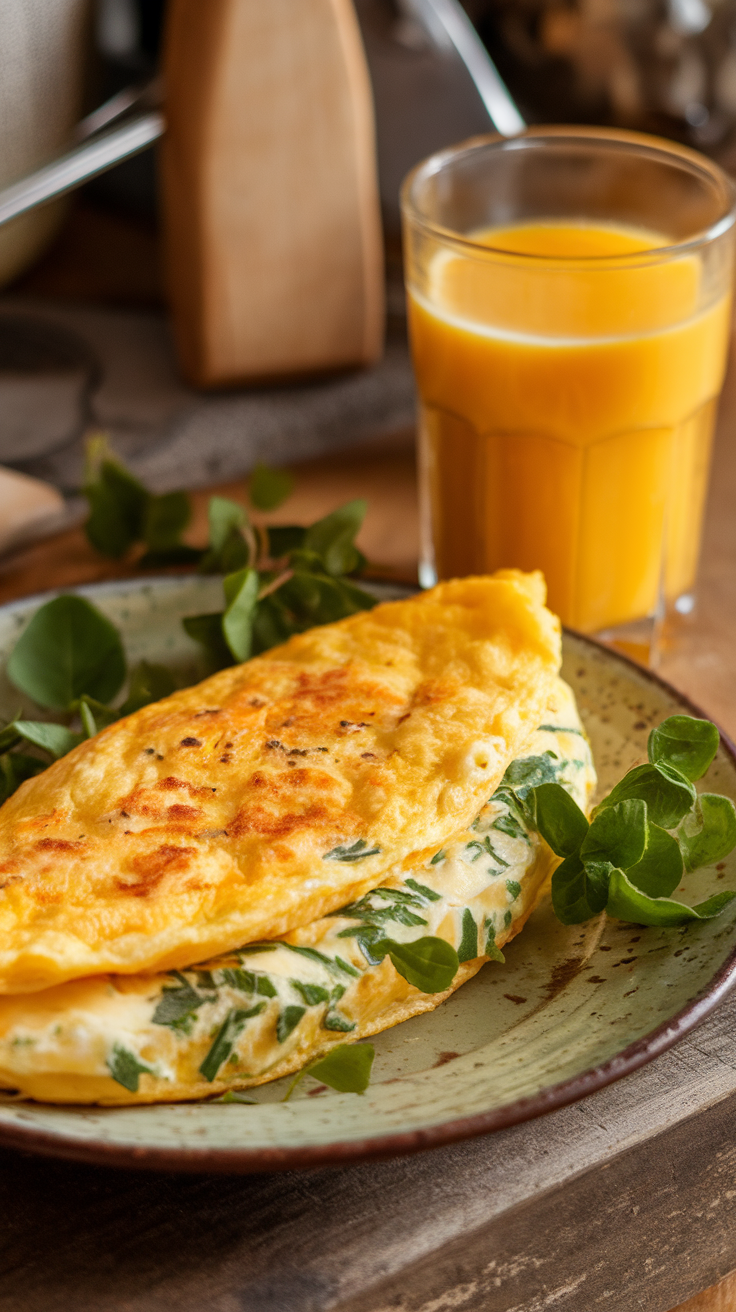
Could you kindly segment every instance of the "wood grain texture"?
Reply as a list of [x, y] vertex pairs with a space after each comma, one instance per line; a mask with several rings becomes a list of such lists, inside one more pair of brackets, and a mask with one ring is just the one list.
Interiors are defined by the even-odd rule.
[[169, 8], [165, 60], [167, 129], [162, 155], [168, 281], [180, 360], [187, 377], [198, 386], [221, 386], [245, 379], [292, 377], [370, 363], [380, 354], [383, 331], [382, 245], [370, 83], [352, 0], [199, 0], [174, 0]]

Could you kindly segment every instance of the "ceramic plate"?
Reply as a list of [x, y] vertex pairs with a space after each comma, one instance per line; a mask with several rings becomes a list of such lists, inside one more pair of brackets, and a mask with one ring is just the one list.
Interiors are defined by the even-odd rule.
[[[281, 1102], [287, 1080], [255, 1089], [256, 1106], [209, 1103], [112, 1109], [76, 1109], [5, 1100], [0, 1103], [0, 1142], [55, 1155], [103, 1163], [172, 1169], [247, 1171], [333, 1163], [418, 1149], [507, 1126], [573, 1101], [636, 1069], [683, 1036], [715, 1006], [736, 977], [736, 900], [719, 919], [679, 930], [644, 929], [598, 918], [584, 926], [563, 927], [543, 904], [506, 952], [506, 964], [490, 963], [440, 1008], [377, 1036], [373, 1081], [365, 1096], [336, 1094], [306, 1078], [289, 1104]], [[651, 675], [585, 638], [566, 634], [563, 674], [574, 687], [604, 791], [644, 754], [649, 728], [670, 713], [692, 709], [685, 699]], [[191, 680], [198, 678], [197, 649], [181, 629], [181, 616], [220, 608], [220, 580], [201, 578], [169, 578], [91, 586], [78, 590], [96, 603], [122, 630], [131, 662], [142, 658], [174, 664]], [[688, 899], [694, 902], [736, 885], [736, 852], [726, 862], [688, 877]], [[0, 663], [6, 659], [23, 625], [43, 599], [33, 597], [0, 609]], [[736, 757], [724, 740], [702, 787], [736, 798]], [[7, 717], [17, 711], [18, 696], [0, 674], [0, 714]]]

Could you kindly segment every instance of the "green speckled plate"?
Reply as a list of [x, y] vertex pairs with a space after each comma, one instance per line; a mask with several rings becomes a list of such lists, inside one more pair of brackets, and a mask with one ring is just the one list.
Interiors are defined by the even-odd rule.
[[[736, 900], [719, 919], [678, 930], [643, 929], [599, 918], [584, 926], [565, 928], [543, 904], [507, 951], [506, 965], [491, 963], [440, 1008], [377, 1036], [373, 1083], [365, 1096], [336, 1094], [306, 1079], [290, 1103], [281, 1103], [287, 1080], [254, 1090], [257, 1106], [209, 1103], [112, 1109], [74, 1109], [6, 1100], [0, 1102], [0, 1143], [60, 1156], [102, 1163], [171, 1169], [245, 1171], [334, 1163], [418, 1149], [508, 1126], [573, 1101], [636, 1069], [682, 1037], [715, 1006], [736, 978]], [[649, 727], [670, 713], [693, 709], [686, 700], [649, 673], [582, 637], [566, 634], [563, 673], [573, 687], [591, 740], [603, 791], [644, 754]], [[143, 658], [174, 664], [191, 679], [198, 678], [197, 649], [180, 627], [181, 616], [219, 608], [221, 582], [204, 578], [169, 578], [90, 586], [79, 591], [95, 602], [122, 630], [131, 661]], [[736, 852], [726, 862], [689, 877], [688, 896], [694, 902], [736, 884]], [[34, 597], [0, 609], [0, 662], [6, 659], [22, 626], [43, 599]], [[736, 798], [736, 755], [724, 739], [702, 787]], [[18, 696], [0, 673], [0, 714], [7, 717], [17, 711]], [[382, 595], [399, 595], [399, 590], [382, 589]]]

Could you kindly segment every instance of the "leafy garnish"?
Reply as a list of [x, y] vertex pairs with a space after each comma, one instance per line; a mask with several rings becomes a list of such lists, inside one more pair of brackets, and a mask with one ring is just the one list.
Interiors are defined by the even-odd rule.
[[303, 1067], [297, 1074], [288, 1089], [282, 1101], [288, 1101], [300, 1080], [309, 1075], [339, 1092], [363, 1094], [369, 1085], [375, 1050], [371, 1043], [360, 1043], [358, 1044], [340, 1044], [334, 1047], [323, 1057]]
[[104, 703], [112, 699], [122, 686], [126, 673], [126, 663], [120, 636], [112, 623], [84, 598], [74, 595], [59, 596], [45, 605], [35, 613], [22, 633], [9, 659], [6, 669], [11, 682], [40, 706], [58, 710], [68, 710], [84, 693]]
[[[410, 943], [401, 943], [388, 939], [378, 940], [373, 946], [376, 955], [381, 957], [388, 955], [398, 973], [421, 992], [428, 994], [443, 992], [451, 986], [459, 966], [458, 952], [445, 940], [434, 936], [427, 936]], [[476, 951], [473, 955], [477, 955], [477, 934], [476, 930]]]
[[611, 915], [637, 924], [668, 926], [715, 917], [736, 896], [736, 892], [723, 892], [692, 908], [670, 898], [685, 872], [722, 860], [736, 845], [736, 809], [731, 799], [711, 793], [697, 794], [692, 781], [701, 777], [715, 756], [719, 734], [711, 723], [682, 715], [670, 717], [649, 734], [649, 762], [632, 768], [595, 809], [590, 823], [562, 785], [548, 780], [533, 782], [544, 771], [541, 758], [528, 758], [523, 769], [506, 771], [504, 792], [513, 791], [513, 779], [518, 780], [518, 801], [553, 851], [563, 859], [552, 877], [552, 903], [558, 918], [566, 924], [581, 923], [604, 909]]
[[461, 941], [457, 953], [458, 963], [474, 959], [478, 956], [478, 926], [469, 907], [464, 909], [462, 920], [462, 930]]
[[249, 493], [251, 501], [256, 508], [265, 511], [270, 511], [278, 508], [292, 493], [294, 486], [294, 479], [287, 471], [280, 469], [273, 469], [262, 463], [258, 463], [250, 475], [249, 486]]

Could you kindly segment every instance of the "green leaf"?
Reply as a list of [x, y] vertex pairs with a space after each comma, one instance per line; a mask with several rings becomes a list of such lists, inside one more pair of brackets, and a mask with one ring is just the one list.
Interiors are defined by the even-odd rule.
[[97, 471], [88, 478], [83, 490], [90, 507], [90, 514], [85, 526], [86, 535], [91, 544], [104, 555], [114, 558], [123, 557], [133, 544], [141, 539], [149, 496], [142, 484], [121, 465], [107, 457], [100, 462]]
[[249, 480], [249, 495], [252, 503], [257, 509], [268, 511], [276, 509], [292, 494], [294, 487], [294, 480], [291, 474], [284, 470], [271, 468], [264, 464], [259, 462], [252, 471]]
[[708, 721], [685, 715], [677, 715], [668, 718], [649, 733], [648, 754], [651, 763], [663, 762], [675, 768], [689, 780], [696, 781], [705, 774], [716, 754], [719, 743], [719, 732], [715, 725]]
[[171, 672], [167, 667], [142, 660], [131, 672], [128, 695], [119, 712], [120, 716], [129, 715], [145, 706], [158, 701], [172, 694], [176, 689], [176, 684]]
[[699, 867], [713, 864], [728, 855], [736, 845], [736, 812], [732, 800], [719, 794], [700, 794], [692, 812], [686, 816], [678, 832], [678, 838], [686, 869], [692, 871]]
[[188, 495], [182, 491], [174, 491], [160, 496], [148, 495], [145, 509], [141, 536], [151, 552], [166, 552], [179, 546], [181, 534], [190, 522], [192, 511]]
[[182, 621], [183, 627], [187, 634], [204, 647], [210, 665], [215, 669], [221, 669], [233, 664], [233, 657], [223, 635], [222, 622], [222, 612], [217, 612], [185, 617]]
[[306, 1071], [309, 1075], [339, 1092], [345, 1093], [350, 1092], [360, 1094], [364, 1093], [369, 1084], [375, 1053], [373, 1044], [341, 1044], [331, 1049], [326, 1056], [311, 1064]]
[[130, 1092], [137, 1093], [139, 1088], [139, 1076], [143, 1073], [155, 1073], [151, 1067], [141, 1062], [138, 1057], [120, 1044], [116, 1043], [107, 1059], [106, 1064], [112, 1078]]
[[243, 506], [229, 499], [213, 495], [208, 501], [209, 545], [211, 550], [216, 553], [220, 553], [224, 547], [233, 530], [241, 529], [248, 521], [247, 512]]
[[261, 1013], [267, 1005], [264, 1001], [247, 1010], [232, 1009], [219, 1029], [207, 1054], [199, 1068], [200, 1073], [210, 1082], [214, 1080], [220, 1068], [231, 1054], [236, 1041], [248, 1019]]
[[54, 723], [19, 720], [14, 724], [22, 738], [36, 746], [48, 752], [57, 760], [65, 755], [84, 740], [85, 735], [72, 732], [65, 727]]
[[624, 921], [647, 926], [671, 927], [694, 921], [716, 918], [736, 896], [734, 892], [719, 893], [692, 908], [668, 898], [650, 898], [633, 886], [623, 871], [614, 869], [611, 875], [607, 911], [610, 916]]
[[222, 629], [225, 640], [232, 655], [236, 661], [246, 661], [251, 656], [253, 641], [253, 632], [252, 619], [257, 600], [259, 587], [259, 576], [255, 569], [247, 568], [225, 577], [224, 586], [226, 601], [226, 609], [222, 618]]
[[294, 525], [280, 525], [274, 526], [270, 525], [267, 529], [269, 548], [269, 555], [275, 560], [287, 555], [293, 551], [300, 549], [303, 545], [307, 530], [303, 527]]
[[126, 674], [126, 662], [120, 637], [114, 626], [89, 602], [77, 595], [63, 595], [47, 603], [36, 612], [20, 636], [7, 664], [7, 673], [12, 682], [39, 705], [56, 709], [67, 709], [84, 694], [106, 703], [120, 690]]
[[228, 1090], [220, 1097], [212, 1100], [219, 1104], [229, 1104], [258, 1105], [258, 1100], [252, 1099], [241, 1093], [233, 1090]]
[[501, 787], [505, 784], [512, 789], [516, 796], [523, 800], [531, 790], [549, 782], [554, 782], [561, 769], [560, 762], [556, 763], [548, 753], [540, 755], [516, 759], [511, 762], [504, 775]]
[[[388, 955], [398, 973], [421, 992], [429, 994], [443, 992], [451, 986], [459, 966], [458, 954], [450, 944], [438, 937], [427, 936], [410, 943], [400, 943], [387, 938], [372, 945], [376, 954]], [[474, 956], [478, 956], [476, 931], [476, 944]]]
[[584, 814], [570, 795], [559, 783], [548, 782], [534, 788], [537, 829], [557, 856], [568, 857], [578, 850], [588, 831], [588, 822]]
[[479, 955], [478, 944], [478, 927], [470, 908], [465, 908], [462, 919], [462, 930], [461, 941], [457, 953], [459, 963], [474, 959]]
[[580, 848], [580, 856], [584, 863], [591, 861], [602, 861], [626, 869], [640, 861], [644, 854], [647, 842], [647, 805], [638, 798], [630, 798], [599, 812], [592, 821]]
[[322, 1021], [323, 1028], [331, 1031], [347, 1033], [353, 1031], [356, 1027], [356, 1023], [350, 1021], [345, 1017], [336, 1011], [329, 1011]]
[[665, 829], [671, 829], [678, 823], [695, 802], [696, 792], [691, 782], [677, 770], [663, 762], [652, 764], [643, 764], [629, 771], [594, 811], [594, 817], [607, 808], [629, 799], [638, 799], [647, 803], [648, 820]]
[[283, 1043], [289, 1036], [300, 1022], [306, 1011], [306, 1007], [293, 1004], [290, 1004], [283, 1008], [279, 1015], [277, 1022], [276, 1031], [277, 1039], [279, 1043]]
[[0, 754], [0, 804], [15, 792], [22, 782], [39, 774], [47, 768], [47, 763], [36, 757], [16, 752]]
[[319, 556], [328, 574], [337, 576], [351, 573], [359, 565], [359, 554], [354, 545], [354, 540], [363, 522], [367, 508], [367, 502], [362, 499], [356, 499], [337, 509], [308, 528], [304, 541], [305, 549], [315, 553]]
[[[595, 870], [592, 882], [586, 875], [585, 868], [578, 854], [573, 854], [565, 859], [555, 870], [552, 877], [551, 890], [553, 908], [559, 920], [566, 925], [581, 923], [587, 920], [605, 905], [605, 897], [602, 904], [598, 906], [600, 886], [599, 872]], [[592, 896], [596, 905], [591, 905], [588, 895]]]
[[683, 875], [683, 858], [677, 842], [667, 831], [656, 825], [649, 823], [647, 829], [647, 847], [641, 860], [626, 870], [629, 880], [637, 889], [651, 897], [668, 897], [678, 885]]

